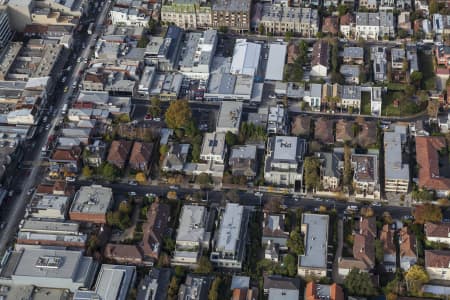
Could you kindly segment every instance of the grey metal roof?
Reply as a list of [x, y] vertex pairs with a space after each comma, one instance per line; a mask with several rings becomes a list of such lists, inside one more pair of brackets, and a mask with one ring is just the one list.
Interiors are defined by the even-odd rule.
[[328, 233], [329, 216], [327, 215], [304, 213], [302, 216], [302, 224], [307, 224], [307, 230], [304, 238], [305, 242], [305, 254], [300, 257], [299, 264], [301, 267], [322, 268], [327, 268]]

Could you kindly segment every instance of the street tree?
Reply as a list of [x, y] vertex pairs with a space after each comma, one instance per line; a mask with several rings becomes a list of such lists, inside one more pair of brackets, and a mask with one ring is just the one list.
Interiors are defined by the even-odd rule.
[[219, 296], [219, 289], [222, 282], [221, 278], [218, 276], [217, 276], [212, 283], [211, 288], [208, 295], [208, 300], [218, 300], [222, 297]]
[[154, 117], [160, 117], [161, 113], [161, 102], [159, 98], [155, 96], [151, 98], [150, 102], [151, 106], [149, 108], [149, 113]]
[[202, 256], [199, 260], [197, 269], [195, 269], [195, 273], [205, 274], [209, 274], [213, 271], [213, 267], [208, 257], [204, 256]]
[[429, 203], [424, 203], [426, 204], [419, 205], [415, 207], [414, 212], [413, 214], [415, 219], [415, 223], [419, 224], [423, 224], [427, 222], [441, 222], [442, 220], [442, 211], [440, 207], [436, 205]]
[[165, 114], [165, 120], [168, 127], [174, 129], [182, 128], [186, 126], [191, 121], [192, 113], [188, 101], [184, 100], [177, 100], [171, 102]]
[[407, 285], [408, 290], [414, 295], [416, 295], [420, 292], [423, 285], [429, 281], [429, 276], [425, 269], [421, 266], [417, 264], [413, 266], [405, 273], [405, 278]]

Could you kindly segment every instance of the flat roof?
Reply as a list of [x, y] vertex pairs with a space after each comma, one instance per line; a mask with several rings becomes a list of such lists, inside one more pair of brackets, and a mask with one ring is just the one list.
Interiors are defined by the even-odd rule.
[[402, 134], [397, 132], [385, 132], [384, 135], [385, 162], [385, 179], [388, 180], [394, 179], [409, 180], [410, 173], [408, 164], [403, 164], [402, 159]]
[[94, 185], [90, 186], [83, 186], [79, 189], [75, 195], [71, 208], [71, 212], [85, 213], [96, 214], [103, 214], [107, 212], [112, 201], [113, 196], [112, 189], [108, 187], [104, 187], [100, 185]]
[[228, 203], [227, 205], [220, 224], [219, 233], [216, 248], [218, 251], [234, 253], [236, 250], [237, 243], [240, 237], [241, 226], [244, 210], [244, 206], [234, 203]]
[[224, 151], [225, 145], [225, 136], [226, 134], [221, 132], [217, 133], [216, 132], [212, 132], [210, 133], [205, 133], [203, 140], [202, 147], [201, 155], [222, 155]]
[[273, 158], [275, 160], [297, 160], [297, 155], [298, 137], [284, 136], [276, 136], [275, 139], [274, 143]]
[[231, 74], [241, 74], [253, 76], [256, 74], [258, 68], [260, 56], [261, 49], [261, 45], [256, 43], [247, 42], [247, 39], [237, 39], [235, 43], [232, 62], [230, 70]]
[[243, 108], [243, 102], [227, 101], [221, 101], [221, 107], [219, 113], [216, 129], [217, 130], [221, 131], [222, 129], [226, 131], [230, 129], [237, 129], [238, 131], [241, 121], [242, 114]]
[[207, 212], [206, 208], [202, 206], [190, 205], [183, 205], [182, 209], [178, 231], [176, 241], [178, 242], [182, 241], [183, 242], [202, 242], [205, 232], [206, 212]]
[[328, 267], [327, 266], [328, 232], [329, 216], [327, 215], [304, 213], [302, 216], [302, 230], [304, 225], [306, 225], [305, 239], [305, 251], [304, 255], [300, 256], [299, 264], [301, 267], [324, 268]]
[[287, 46], [285, 43], [279, 44], [281, 43], [273, 43], [275, 44], [270, 44], [268, 60], [266, 70], [265, 79], [268, 80], [281, 81], [283, 80], [285, 60], [286, 60]]
[[115, 265], [107, 264], [102, 264], [101, 269], [97, 278], [95, 291], [100, 297], [100, 299], [107, 299], [126, 300], [131, 285], [132, 285], [135, 278], [136, 267], [134, 266]]
[[29, 232], [43, 232], [64, 233], [73, 233], [79, 231], [79, 224], [74, 222], [61, 222], [34, 220], [25, 220], [25, 221], [20, 231]]

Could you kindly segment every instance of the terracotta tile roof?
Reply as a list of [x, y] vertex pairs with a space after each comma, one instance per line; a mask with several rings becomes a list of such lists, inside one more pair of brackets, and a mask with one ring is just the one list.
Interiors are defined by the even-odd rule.
[[129, 162], [130, 166], [134, 169], [145, 170], [148, 166], [151, 159], [153, 149], [154, 145], [150, 143], [135, 142], [132, 149]]
[[323, 118], [319, 118], [315, 123], [314, 132], [314, 138], [324, 144], [334, 144], [333, 127], [334, 121]]
[[442, 250], [425, 250], [425, 265], [426, 267], [437, 268], [449, 268], [450, 264], [450, 251]]
[[359, 234], [355, 234], [354, 239], [353, 250], [353, 254], [354, 258], [359, 260], [365, 263], [367, 269], [372, 269], [375, 264], [375, 251], [374, 238], [370, 236], [367, 236]]
[[389, 254], [394, 255], [396, 254], [396, 248], [394, 244], [393, 237], [394, 239], [394, 230], [392, 230], [388, 224], [385, 224], [382, 229], [381, 233], [380, 234], [380, 239], [383, 243], [383, 249], [385, 254]]
[[44, 25], [36, 24], [29, 24], [31, 25], [26, 25], [26, 27], [24, 29], [24, 33], [35, 33], [42, 34], [47, 32], [48, 30], [48, 26]]
[[416, 158], [419, 168], [419, 187], [424, 188], [438, 190], [450, 190], [450, 179], [448, 178], [440, 177], [439, 166], [439, 155], [438, 151], [446, 147], [446, 142], [444, 137], [432, 136], [433, 137], [418, 136], [416, 139]]
[[351, 269], [356, 268], [362, 270], [366, 270], [371, 268], [362, 261], [357, 259], [351, 258], [341, 258], [339, 261], [339, 268], [347, 269]]
[[170, 216], [170, 208], [168, 205], [159, 203], [160, 202], [154, 202], [150, 207], [147, 213], [147, 221], [143, 225], [143, 240], [140, 245], [143, 251], [145, 257], [156, 259], [159, 257], [160, 250], [162, 246], [163, 237], [166, 232], [168, 223]]
[[354, 15], [350, 13], [348, 13], [340, 17], [340, 25], [349, 25], [355, 23], [356, 20]]
[[376, 122], [372, 121], [364, 121], [359, 123], [360, 129], [360, 130], [357, 141], [360, 146], [365, 147], [376, 144], [377, 142], [377, 126]]
[[57, 149], [53, 154], [51, 159], [54, 161], [59, 161], [64, 162], [68, 161], [75, 162], [79, 160], [81, 152], [81, 149], [78, 147], [74, 147], [71, 149]]
[[133, 261], [135, 262], [142, 261], [142, 255], [137, 247], [138, 246], [133, 245], [117, 244], [112, 244], [110, 243], [106, 245], [104, 252], [105, 257], [115, 260], [122, 261]]
[[247, 298], [247, 289], [245, 288], [235, 288], [233, 291], [232, 296], [232, 300], [246, 300]]
[[327, 66], [328, 68], [329, 62], [329, 45], [327, 41], [323, 40], [319, 40], [314, 44], [313, 48], [312, 57], [312, 66], [320, 65]]
[[52, 194], [53, 192], [53, 185], [52, 185], [41, 184], [37, 186], [36, 191], [37, 194]]
[[113, 164], [119, 168], [124, 168], [127, 159], [131, 149], [132, 143], [131, 141], [121, 140], [116, 140], [112, 142], [108, 155], [107, 160], [107, 161]]
[[436, 224], [428, 222], [427, 221], [424, 226], [425, 233], [427, 237], [436, 237], [449, 238], [450, 236], [450, 223], [444, 223]]
[[409, 228], [405, 226], [401, 229], [399, 233], [400, 253], [400, 257], [417, 257], [415, 250], [416, 248], [416, 239], [413, 233], [411, 232], [410, 232]]
[[376, 238], [377, 236], [376, 222], [375, 217], [370, 217], [366, 218], [362, 217], [360, 220], [360, 234], [365, 235], [371, 236], [372, 238]]
[[336, 124], [336, 141], [343, 142], [347, 141], [351, 141], [353, 138], [353, 128], [352, 125], [354, 124], [343, 119], [340, 119]]
[[329, 17], [325, 17], [324, 20], [322, 28], [322, 31], [325, 33], [337, 34], [339, 31], [338, 17], [336, 16], [331, 16]]

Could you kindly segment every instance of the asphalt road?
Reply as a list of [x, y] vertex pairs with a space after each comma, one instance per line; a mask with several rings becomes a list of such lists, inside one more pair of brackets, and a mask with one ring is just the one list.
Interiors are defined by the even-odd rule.
[[[84, 44], [87, 45], [79, 56], [82, 58], [81, 62], [74, 64], [70, 74], [67, 74], [66, 84], [68, 89], [63, 95], [60, 90], [55, 91], [54, 95], [55, 101], [53, 105], [56, 113], [49, 117], [50, 121], [50, 130], [44, 131], [35, 138], [33, 142], [33, 146], [26, 149], [26, 155], [30, 161], [36, 162], [41, 160], [40, 150], [46, 143], [49, 136], [55, 134], [55, 127], [63, 117], [61, 113], [63, 105], [69, 103], [71, 97], [78, 87], [72, 84], [76, 82], [78, 86], [80, 70], [84, 67], [84, 60], [90, 57], [92, 51], [89, 46], [94, 38], [96, 39], [100, 30], [98, 25], [103, 24], [108, 13], [111, 2], [104, 1], [103, 9], [96, 22], [96, 32], [92, 35], [88, 36]], [[0, 235], [0, 253], [3, 253], [7, 248], [13, 236], [16, 232], [20, 221], [24, 216], [25, 210], [29, 197], [26, 193], [41, 180], [42, 167], [38, 164], [30, 168], [28, 176], [21, 185], [21, 192], [11, 200], [8, 207], [8, 212], [5, 219], [3, 220], [6, 224]], [[82, 44], [83, 40], [79, 40], [74, 43]], [[85, 35], [80, 38], [86, 38]]]

